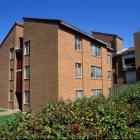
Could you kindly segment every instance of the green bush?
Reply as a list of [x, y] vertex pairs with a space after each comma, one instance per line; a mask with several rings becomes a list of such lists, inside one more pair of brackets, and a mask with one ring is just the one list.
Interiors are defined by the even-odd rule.
[[107, 139], [140, 139], [140, 84], [138, 84], [131, 86], [126, 90], [121, 92], [116, 95], [105, 98], [104, 97], [98, 98], [91, 98], [89, 99], [85, 98], [81, 100], [78, 100], [74, 102], [66, 101], [61, 100], [53, 103], [48, 104], [47, 106], [43, 108], [41, 112], [37, 114], [27, 113], [28, 114], [16, 113], [14, 118], [7, 121], [7, 122], [0, 125], [0, 139], [10, 139], [8, 140], [15, 139], [100, 139], [98, 138]]

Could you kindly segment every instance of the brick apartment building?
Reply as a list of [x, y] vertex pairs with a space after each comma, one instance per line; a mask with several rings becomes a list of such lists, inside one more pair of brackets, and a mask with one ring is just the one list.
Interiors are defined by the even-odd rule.
[[127, 84], [136, 82], [136, 74], [135, 57], [135, 49], [133, 48], [123, 48], [122, 43], [123, 45], [123, 40], [120, 36], [113, 34], [104, 33], [98, 32], [94, 32], [92, 33], [93, 37], [100, 39], [107, 43], [111, 45], [111, 48], [113, 48], [112, 65], [113, 83], [114, 84]]
[[0, 46], [0, 84], [1, 88], [0, 93], [0, 107], [5, 108], [17, 110], [27, 111], [29, 108], [35, 111], [39, 111], [41, 107], [50, 101], [54, 101], [60, 98], [74, 100], [78, 98], [87, 97], [104, 95], [107, 96], [110, 91], [112, 84], [112, 80], [111, 76], [112, 70], [112, 64], [111, 60], [112, 54], [112, 49], [107, 45], [109, 44], [97, 39], [96, 40], [93, 36], [86, 33], [67, 23], [60, 20], [27, 18], [24, 18], [23, 24], [16, 23], [9, 32], [3, 41]]
[[136, 68], [137, 80], [140, 80], [140, 30], [135, 33], [134, 34], [134, 46], [135, 50], [136, 62]]

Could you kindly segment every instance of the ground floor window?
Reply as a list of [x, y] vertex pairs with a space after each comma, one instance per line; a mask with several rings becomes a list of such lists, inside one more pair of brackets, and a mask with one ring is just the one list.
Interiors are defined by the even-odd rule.
[[30, 95], [29, 91], [25, 91], [24, 94], [24, 104], [29, 105], [30, 103]]
[[108, 95], [111, 95], [111, 88], [108, 88]]
[[13, 102], [14, 99], [13, 92], [11, 89], [9, 92], [9, 96], [8, 100], [9, 102]]
[[91, 96], [94, 97], [101, 97], [102, 95], [102, 89], [93, 89], [91, 92]]
[[84, 95], [83, 92], [83, 90], [76, 90], [76, 99], [82, 99]]

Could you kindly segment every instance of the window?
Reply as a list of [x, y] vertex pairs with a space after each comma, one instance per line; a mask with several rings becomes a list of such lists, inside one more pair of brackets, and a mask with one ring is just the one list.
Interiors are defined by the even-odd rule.
[[102, 89], [93, 89], [91, 92], [92, 97], [101, 97], [102, 95]]
[[25, 91], [24, 94], [24, 104], [29, 105], [30, 103], [30, 98], [29, 91]]
[[81, 51], [82, 49], [82, 38], [78, 36], [76, 36], [75, 39], [75, 50], [77, 51]]
[[29, 55], [30, 53], [30, 41], [27, 41], [24, 45], [24, 55]]
[[76, 90], [76, 99], [82, 99], [83, 97], [83, 90]]
[[30, 66], [25, 66], [25, 77], [23, 78], [27, 79], [30, 79]]
[[91, 77], [96, 78], [96, 79], [101, 78], [101, 68], [99, 67], [91, 66]]
[[108, 71], [108, 80], [111, 80], [112, 79], [112, 75], [111, 71]]
[[91, 45], [91, 53], [92, 55], [100, 57], [101, 55], [101, 47], [93, 44], [91, 43], [90, 47]]
[[14, 80], [14, 71], [15, 70], [11, 69], [10, 70], [9, 80]]
[[108, 88], [108, 95], [112, 95], [110, 94], [112, 93], [111, 88]]
[[13, 60], [14, 58], [14, 48], [11, 48], [10, 51], [10, 60]]
[[107, 64], [111, 64], [111, 56], [107, 54]]
[[82, 64], [81, 63], [77, 63], [76, 62], [75, 67], [76, 78], [82, 78]]
[[13, 91], [11, 89], [9, 92], [9, 96], [8, 100], [9, 102], [13, 102]]

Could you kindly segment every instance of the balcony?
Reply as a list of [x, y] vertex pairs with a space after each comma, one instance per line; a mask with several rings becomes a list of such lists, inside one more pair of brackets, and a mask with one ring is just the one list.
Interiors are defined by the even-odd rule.
[[135, 69], [136, 68], [135, 63], [131, 63], [127, 64], [124, 64], [123, 69], [124, 71], [131, 70]]

